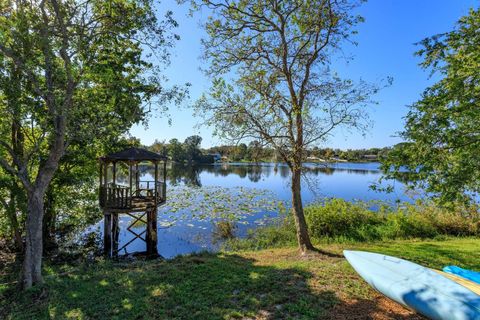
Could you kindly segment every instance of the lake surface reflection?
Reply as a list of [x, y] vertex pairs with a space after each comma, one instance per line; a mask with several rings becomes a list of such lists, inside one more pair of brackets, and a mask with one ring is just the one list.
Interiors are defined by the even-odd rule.
[[[187, 166], [173, 165], [168, 168], [167, 204], [158, 210], [158, 250], [163, 257], [170, 258], [177, 255], [208, 250], [215, 251], [220, 247], [222, 242], [216, 235], [217, 222], [226, 220], [233, 221], [235, 236], [245, 237], [249, 230], [272, 222], [279, 215], [277, 207], [280, 201], [288, 208], [290, 201], [290, 170], [285, 164], [269, 163], [253, 164], [232, 163], [198, 166]], [[351, 201], [360, 200], [366, 201], [379, 200], [390, 202], [412, 200], [405, 194], [403, 183], [393, 182], [393, 193], [381, 193], [371, 190], [370, 186], [378, 181], [381, 176], [378, 163], [338, 163], [324, 164], [306, 163], [302, 186], [302, 196], [305, 204], [316, 202], [326, 198], [337, 197]], [[119, 247], [134, 237], [126, 229], [131, 218], [121, 215], [120, 224]], [[145, 243], [138, 238], [127, 247], [127, 251], [119, 254], [145, 250]], [[146, 168], [142, 168], [144, 180], [148, 180], [151, 170]], [[101, 235], [103, 220], [92, 228]], [[138, 233], [143, 230], [144, 226], [140, 225], [132, 229]]]

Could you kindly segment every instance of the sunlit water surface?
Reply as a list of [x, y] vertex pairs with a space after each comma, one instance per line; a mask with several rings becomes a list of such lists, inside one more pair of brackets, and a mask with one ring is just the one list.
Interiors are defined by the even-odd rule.
[[[168, 167], [167, 203], [158, 209], [158, 252], [167, 259], [177, 255], [203, 251], [214, 251], [219, 249], [222, 243], [217, 231], [218, 221], [231, 221], [235, 227], [234, 234], [238, 237], [245, 237], [249, 230], [271, 223], [289, 206], [291, 194], [290, 187], [290, 170], [286, 165], [273, 163], [252, 164], [236, 163], [185, 167], [181, 166]], [[351, 201], [384, 201], [392, 203], [412, 200], [405, 192], [403, 184], [397, 181], [389, 182], [393, 187], [393, 193], [383, 193], [371, 190], [370, 186], [378, 182], [381, 175], [378, 163], [340, 163], [324, 164], [306, 163], [302, 183], [302, 201], [307, 204], [335, 197]], [[132, 218], [121, 214], [120, 221], [119, 248], [132, 239], [133, 235], [126, 230]], [[145, 250], [145, 243], [138, 238], [119, 254], [131, 253]], [[102, 237], [103, 220], [88, 229]], [[150, 168], [143, 168], [143, 180], [151, 179]], [[138, 233], [144, 230], [144, 224], [132, 228]]]

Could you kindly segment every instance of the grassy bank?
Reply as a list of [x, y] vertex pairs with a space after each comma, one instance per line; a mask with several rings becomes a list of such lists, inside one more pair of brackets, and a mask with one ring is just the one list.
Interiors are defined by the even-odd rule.
[[169, 261], [131, 262], [127, 263], [99, 261], [89, 265], [83, 264], [72, 266], [47, 266], [46, 285], [22, 295], [15, 294], [11, 286], [5, 285], [0, 290], [0, 319], [95, 319], [99, 318], [116, 319], [303, 319], [349, 319], [354, 316], [358, 319], [415, 319], [419, 317], [400, 306], [382, 297], [367, 286], [355, 273], [341, 255], [343, 249], [365, 249], [403, 257], [437, 269], [451, 263], [480, 271], [480, 240], [472, 238], [453, 238], [441, 241], [396, 241], [366, 244], [333, 244], [321, 246], [329, 255], [315, 255], [300, 259], [294, 247], [245, 252], [210, 254], [182, 257]]
[[[439, 207], [429, 202], [420, 202], [413, 204], [404, 203], [396, 206], [391, 206], [381, 202], [376, 203], [364, 202], [351, 202], [340, 199], [333, 199], [320, 204], [311, 205], [304, 208], [310, 236], [314, 243], [348, 243], [399, 240], [419, 238], [424, 239], [440, 239], [444, 237], [465, 237], [480, 236], [480, 212], [478, 207], [453, 204], [448, 207]], [[274, 225], [257, 229], [245, 239], [232, 239], [227, 242], [227, 248], [233, 250], [255, 250], [276, 247], [290, 246], [296, 244], [296, 235], [293, 219], [289, 214]]]

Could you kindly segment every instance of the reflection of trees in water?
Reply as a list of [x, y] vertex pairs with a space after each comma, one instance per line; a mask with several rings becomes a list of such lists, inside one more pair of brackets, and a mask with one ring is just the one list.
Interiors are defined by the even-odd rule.
[[276, 164], [276, 173], [279, 173], [282, 178], [288, 178], [290, 175], [290, 169], [287, 165], [279, 164], [281, 165]]
[[[262, 167], [258, 166], [249, 166], [248, 169], [248, 177], [250, 181], [254, 182], [258, 182], [262, 177]], [[265, 172], [271, 171], [269, 170], [265, 170]]]
[[202, 172], [206, 172], [214, 174], [216, 176], [220, 176], [225, 177], [229, 175], [236, 175], [241, 178], [247, 177], [250, 181], [254, 182], [258, 182], [262, 176], [270, 176], [271, 167], [256, 165], [214, 165], [212, 166], [204, 166], [196, 167]]
[[[225, 177], [231, 174], [232, 173], [232, 169], [230, 166], [221, 164], [223, 165], [219, 165], [201, 166], [197, 167], [201, 172], [205, 171], [206, 172], [214, 174], [216, 176], [220, 176]], [[240, 177], [242, 177], [241, 174]]]
[[141, 177], [145, 175], [149, 175], [153, 178], [155, 174], [155, 170], [153, 166], [141, 165], [139, 165], [139, 172]]
[[241, 178], [245, 178], [247, 175], [247, 167], [245, 166], [236, 166], [234, 167], [233, 167], [231, 172], [238, 175]]
[[352, 169], [343, 169], [343, 171], [347, 171], [348, 173], [357, 174], [366, 175], [371, 174], [375, 174], [379, 172], [379, 171], [374, 170], [370, 170]]
[[[116, 183], [122, 185], [129, 185], [130, 175], [129, 171], [130, 169], [128, 164], [124, 162], [120, 161], [116, 163]], [[138, 165], [140, 180], [145, 180], [145, 179], [141, 177], [150, 176], [146, 180], [152, 180], [155, 173], [155, 169], [153, 164], [146, 162]], [[113, 181], [113, 167], [110, 163], [107, 170], [107, 181]], [[162, 179], [163, 175], [163, 166], [159, 166], [159, 178]], [[133, 179], [135, 180], [135, 165], [132, 168]]]
[[[230, 165], [229, 164], [192, 166], [181, 164], [172, 164], [168, 170], [168, 177], [171, 184], [175, 186], [181, 184], [198, 187], [202, 186], [200, 175], [203, 171], [209, 173], [215, 176], [225, 177], [232, 175], [242, 178], [247, 178], [252, 182], [258, 182], [264, 177], [269, 177], [272, 173], [286, 179], [290, 177], [290, 169], [286, 164], [277, 163], [273, 165], [269, 164], [258, 164], [254, 165], [250, 164]], [[379, 173], [375, 170], [343, 168], [337, 168], [323, 165], [304, 168], [304, 177], [318, 177], [324, 175], [332, 175], [336, 172], [345, 172], [351, 174], [358, 174], [365, 175]], [[153, 168], [142, 168], [142, 173], [154, 174]]]
[[[127, 185], [129, 181], [129, 169], [128, 165], [122, 162], [118, 162], [116, 165], [116, 183], [120, 184]], [[107, 181], [112, 181], [113, 179], [113, 166], [110, 164], [107, 169]]]
[[183, 183], [188, 186], [198, 187], [202, 187], [200, 176], [201, 171], [199, 167], [195, 166], [191, 166], [180, 164], [172, 164], [167, 173], [170, 184], [174, 186], [178, 185]]
[[321, 176], [319, 176], [318, 172], [314, 174], [311, 173], [313, 172], [307, 171], [309, 172], [304, 172], [302, 175], [302, 182], [304, 182], [314, 197], [314, 198], [318, 200], [325, 197], [324, 196], [321, 186]]
[[324, 175], [333, 175], [335, 169], [330, 167], [324, 166], [322, 167], [308, 168], [304, 169], [304, 172], [313, 175], [317, 176], [321, 174]]
[[328, 175], [332, 175], [336, 172], [346, 172], [350, 174], [356, 174], [365, 175], [379, 173], [379, 171], [375, 170], [358, 169], [346, 168], [338, 168], [327, 166], [317, 166], [319, 167], [314, 167], [304, 168], [304, 172], [306, 173], [310, 173], [316, 175], [321, 175], [319, 174]]

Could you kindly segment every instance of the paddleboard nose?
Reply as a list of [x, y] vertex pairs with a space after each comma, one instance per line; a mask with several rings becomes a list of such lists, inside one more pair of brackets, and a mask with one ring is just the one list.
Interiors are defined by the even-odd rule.
[[352, 257], [357, 253], [360, 251], [348, 250], [343, 250], [343, 254], [346, 259], [350, 262]]

